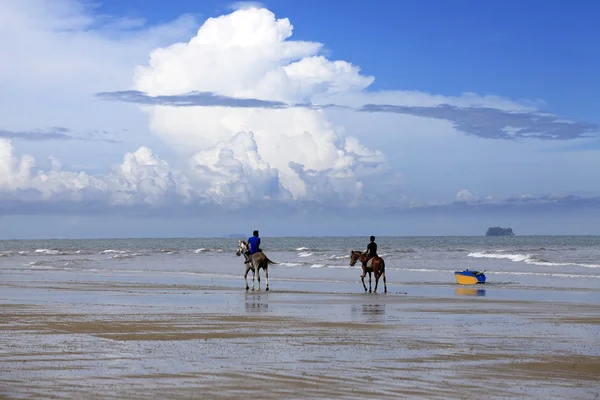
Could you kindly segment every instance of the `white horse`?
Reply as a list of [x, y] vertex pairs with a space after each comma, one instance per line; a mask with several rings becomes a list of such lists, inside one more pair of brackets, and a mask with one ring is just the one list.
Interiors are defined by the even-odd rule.
[[[254, 292], [255, 288], [254, 289], [255, 275], [258, 281], [258, 291], [260, 291], [260, 276], [259, 272], [261, 267], [265, 271], [266, 283], [266, 291], [269, 291], [268, 274], [268, 264], [278, 264], [272, 261], [262, 252], [258, 252], [250, 255], [250, 262], [245, 264], [246, 268], [244, 277], [246, 284], [246, 290], [249, 290], [248, 282], [247, 277], [249, 271], [252, 270], [253, 274], [252, 279], [252, 289]], [[238, 247], [236, 251], [236, 255], [240, 256], [249, 250], [249, 243], [239, 239]]]

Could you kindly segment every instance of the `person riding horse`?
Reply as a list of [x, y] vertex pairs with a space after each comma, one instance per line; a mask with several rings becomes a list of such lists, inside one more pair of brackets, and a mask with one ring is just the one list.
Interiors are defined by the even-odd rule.
[[258, 230], [253, 231], [253, 236], [248, 239], [249, 249], [244, 254], [244, 255], [246, 259], [244, 263], [246, 264], [250, 262], [251, 260], [251, 255], [256, 253], [263, 252], [260, 248], [260, 239]]
[[384, 285], [384, 292], [387, 293], [387, 286], [385, 272], [385, 261], [377, 253], [377, 246], [374, 236], [370, 236], [370, 241], [365, 252], [361, 251], [351, 251], [350, 266], [354, 266], [356, 262], [360, 260], [362, 265], [362, 273], [360, 277], [365, 291], [366, 292], [367, 288], [364, 282], [364, 279], [367, 273], [369, 274], [369, 287], [368, 291], [371, 292], [371, 274], [375, 274], [375, 285], [374, 292], [376, 292], [378, 286], [379, 278], [382, 277]]

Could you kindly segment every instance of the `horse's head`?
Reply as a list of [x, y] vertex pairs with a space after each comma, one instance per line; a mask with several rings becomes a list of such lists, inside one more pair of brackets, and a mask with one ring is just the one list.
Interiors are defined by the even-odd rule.
[[238, 245], [236, 252], [236, 256], [239, 256], [248, 250], [248, 243], [242, 240], [239, 240]]
[[358, 251], [351, 251], [351, 253], [350, 266], [354, 266], [359, 259], [361, 258], [362, 254], [362, 252]]

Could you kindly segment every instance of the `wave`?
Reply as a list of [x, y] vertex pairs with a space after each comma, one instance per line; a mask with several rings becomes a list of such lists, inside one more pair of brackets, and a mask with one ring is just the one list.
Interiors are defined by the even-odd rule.
[[[191, 252], [196, 254], [205, 253], [225, 253], [228, 249], [218, 248], [178, 249], [175, 248], [159, 249], [130, 248], [120, 249], [57, 249], [39, 248], [39, 249], [24, 250], [12, 249], [8, 249], [0, 251], [0, 257], [31, 256], [65, 256], [104, 255], [135, 254], [158, 254], [167, 256], [174, 255], [179, 255], [183, 253]], [[235, 251], [231, 249], [231, 254]]]
[[391, 252], [396, 253], [415, 253], [416, 251], [416, 250], [409, 248], [405, 249], [402, 249], [390, 250]]
[[523, 262], [530, 265], [547, 266], [575, 266], [587, 268], [600, 268], [600, 264], [593, 264], [569, 262], [552, 262], [535, 256], [531, 254], [524, 254], [518, 253], [514, 254], [501, 252], [491, 252], [486, 251], [482, 252], [475, 252], [467, 254], [469, 257], [478, 258], [505, 259], [515, 262]]
[[449, 253], [456, 252], [465, 252], [469, 251], [469, 250], [462, 248], [443, 248], [439, 247], [441, 248], [436, 248], [426, 249], [434, 252], [439, 252], [444, 253], [451, 252]]
[[[223, 253], [224, 251], [224, 249], [218, 248], [213, 249], [201, 248], [197, 248], [199, 249], [193, 250], [193, 253], [198, 254], [206, 252], [212, 252]], [[177, 251], [173, 252], [167, 252], [167, 254], [171, 254], [178, 253]]]
[[59, 250], [51, 249], [36, 249], [34, 252], [38, 254], [51, 255], [59, 255], [61, 252]]
[[298, 257], [309, 257], [313, 255], [315, 253], [309, 252], [302, 252], [298, 254]]
[[127, 252], [123, 250], [118, 250], [108, 249], [100, 252], [99, 254], [123, 254]]
[[[532, 272], [510, 271], [486, 271], [485, 274], [488, 275], [516, 275], [539, 276], [561, 277], [576, 278], [586, 278], [584, 279], [593, 278], [600, 279], [600, 275], [574, 274], [557, 273], [549, 272]], [[417, 272], [427, 272], [446, 273], [450, 273], [455, 270], [439, 269], [417, 268], [386, 268], [386, 270], [402, 271]]]
[[167, 255], [173, 254], [177, 254], [180, 252], [176, 249], [163, 249], [159, 250], [160, 253], [169, 254]]
[[312, 268], [319, 268], [338, 269], [344, 269], [357, 268], [361, 268], [359, 267], [352, 267], [348, 265], [336, 265], [318, 264], [313, 264], [309, 267]]
[[294, 249], [297, 251], [302, 251], [309, 250], [309, 248], [305, 247], [301, 247]]
[[116, 260], [125, 260], [129, 258], [132, 258], [141, 256], [145, 256], [147, 254], [139, 253], [121, 253], [117, 254], [114, 254], [116, 255], [109, 257]]
[[46, 265], [33, 265], [32, 264], [31, 269], [51, 270], [56, 269], [55, 267]]
[[516, 275], [539, 276], [561, 277], [576, 278], [583, 278], [587, 279], [592, 278], [600, 279], [600, 275], [571, 274], [557, 273], [529, 272], [507, 271], [506, 272], [502, 271], [486, 271], [485, 274], [498, 275]]
[[27, 265], [31, 267], [35, 266], [39, 266], [43, 265], [47, 263], [46, 261], [32, 261], [25, 265]]

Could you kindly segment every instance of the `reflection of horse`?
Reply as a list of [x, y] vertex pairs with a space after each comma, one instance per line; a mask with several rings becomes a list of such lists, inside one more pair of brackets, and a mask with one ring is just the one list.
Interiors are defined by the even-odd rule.
[[[245, 264], [246, 268], [244, 278], [246, 282], [246, 290], [250, 289], [249, 288], [247, 278], [248, 273], [251, 269], [253, 273], [252, 280], [252, 290], [255, 291], [254, 287], [255, 275], [258, 279], [258, 290], [260, 290], [260, 276], [259, 271], [261, 267], [265, 271], [266, 283], [266, 291], [270, 290], [269, 289], [268, 278], [268, 264], [277, 264], [269, 259], [264, 253], [258, 252], [250, 255], [250, 262]], [[239, 240], [238, 247], [236, 251], [236, 255], [239, 256], [243, 254], [249, 250], [249, 243], [243, 240]]]
[[259, 294], [247, 294], [246, 297], [245, 308], [247, 312], [259, 312], [268, 311], [268, 306], [267, 299], [263, 297], [264, 302], [261, 302], [261, 298]]
[[383, 258], [377, 256], [372, 258], [367, 261], [367, 257], [363, 252], [359, 251], [351, 251], [351, 256], [350, 265], [353, 267], [358, 260], [362, 263], [363, 272], [361, 276], [361, 280], [366, 293], [367, 289], [364, 280], [366, 273], [370, 274], [369, 275], [369, 293], [371, 293], [371, 273], [373, 272], [375, 276], [376, 283], [373, 292], [376, 293], [378, 285], [379, 278], [383, 276], [384, 288], [384, 292], [387, 293], [387, 288], [385, 272], [385, 263]]
[[386, 303], [369, 303], [371, 304], [353, 305], [351, 309], [351, 313], [355, 320], [362, 322], [375, 323], [382, 323], [385, 321], [386, 307]]

